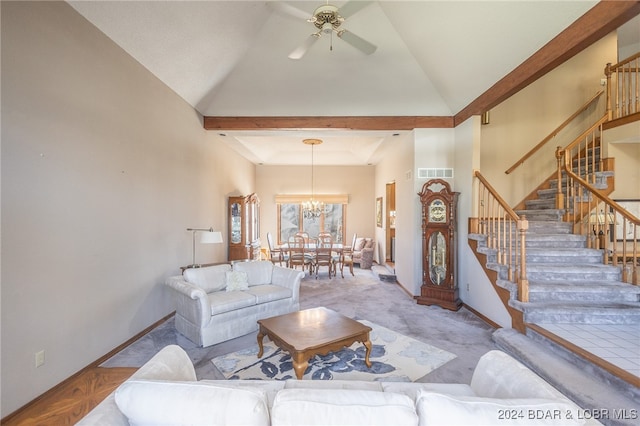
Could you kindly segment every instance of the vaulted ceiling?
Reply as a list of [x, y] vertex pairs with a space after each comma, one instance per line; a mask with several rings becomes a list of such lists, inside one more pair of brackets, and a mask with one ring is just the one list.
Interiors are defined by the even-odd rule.
[[[304, 16], [311, 17], [315, 9], [326, 1], [68, 1], [73, 7], [204, 116], [226, 117], [347, 116], [455, 116], [563, 31], [595, 5], [597, 1], [370, 1], [346, 19], [341, 26], [378, 47], [374, 53], [367, 55], [335, 35], [323, 34], [301, 59], [293, 60], [287, 56], [317, 30]], [[376, 151], [394, 131], [356, 132], [329, 130], [289, 129], [285, 131], [220, 129], [220, 138], [257, 164], [308, 164], [308, 148], [301, 143], [302, 137], [322, 137], [328, 143], [318, 146], [318, 164], [338, 158], [345, 164], [367, 164], [374, 160]], [[335, 0], [334, 5], [341, 9], [347, 2]]]

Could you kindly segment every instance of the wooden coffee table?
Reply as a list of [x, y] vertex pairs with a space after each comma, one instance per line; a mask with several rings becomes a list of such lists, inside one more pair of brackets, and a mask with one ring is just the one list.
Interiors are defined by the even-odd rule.
[[258, 358], [263, 356], [263, 339], [266, 334], [276, 345], [290, 354], [297, 379], [302, 379], [304, 373], [308, 366], [308, 361], [315, 355], [324, 355], [351, 345], [355, 342], [362, 342], [366, 348], [365, 363], [370, 369], [371, 365], [370, 359], [371, 345], [369, 338], [369, 332], [373, 329], [361, 323], [324, 307], [320, 307], [295, 312], [265, 319], [258, 320], [259, 330], [257, 337], [259, 348]]

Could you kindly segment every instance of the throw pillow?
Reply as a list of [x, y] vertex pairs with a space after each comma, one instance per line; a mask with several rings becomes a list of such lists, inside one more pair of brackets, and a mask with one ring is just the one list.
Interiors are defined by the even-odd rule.
[[505, 399], [447, 395], [438, 393], [418, 391], [416, 406], [421, 425], [508, 425], [582, 425], [585, 421], [580, 421], [573, 406], [560, 400], [555, 400], [535, 398], [521, 398]]
[[367, 240], [364, 247], [365, 249], [369, 249], [374, 247], [375, 241], [372, 239], [367, 239]]
[[364, 247], [366, 243], [366, 239], [364, 238], [357, 238], [356, 241], [355, 245], [353, 249], [355, 251], [361, 251]]
[[226, 271], [226, 292], [245, 290], [249, 289], [248, 288], [248, 277], [245, 272], [237, 271]]
[[181, 382], [134, 380], [128, 380], [116, 390], [115, 401], [119, 409], [128, 419], [131, 425], [176, 425], [180, 424], [205, 425], [222, 425], [241, 424], [270, 425], [268, 404], [265, 392], [257, 389], [232, 389], [228, 387], [220, 387], [202, 382]]

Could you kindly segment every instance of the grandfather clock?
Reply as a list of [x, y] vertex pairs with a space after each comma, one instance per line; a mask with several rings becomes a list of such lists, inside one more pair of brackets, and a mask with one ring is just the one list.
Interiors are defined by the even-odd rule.
[[444, 308], [456, 311], [461, 307], [462, 303], [459, 297], [459, 291], [456, 281], [456, 219], [457, 215], [456, 208], [459, 193], [451, 191], [450, 186], [445, 180], [435, 179], [427, 182], [423, 185], [422, 190], [419, 194], [422, 206], [422, 254], [423, 276], [420, 296], [416, 297], [418, 304], [429, 305], [438, 305]]

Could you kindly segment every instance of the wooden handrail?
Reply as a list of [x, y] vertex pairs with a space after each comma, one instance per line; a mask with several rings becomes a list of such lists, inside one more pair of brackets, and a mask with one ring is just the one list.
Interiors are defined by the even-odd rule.
[[604, 90], [600, 90], [588, 101], [577, 110], [573, 114], [557, 127], [547, 136], [522, 157], [513, 165], [504, 173], [509, 174], [522, 164], [552, 139], [563, 129], [567, 126], [578, 116], [583, 112], [604, 93]]
[[615, 64], [611, 65], [607, 64], [607, 66], [611, 71], [615, 71], [616, 69], [621, 67], [629, 63], [638, 58], [640, 58], [640, 52], [637, 53]]
[[525, 216], [520, 217], [497, 192], [477, 169], [473, 175], [479, 181], [478, 190], [475, 198], [478, 204], [477, 208], [478, 214], [478, 233], [486, 237], [487, 248], [495, 251], [496, 263], [507, 268], [507, 277], [509, 281], [516, 282], [518, 287], [518, 300], [522, 302], [529, 302], [529, 292], [526, 268], [526, 231], [528, 227], [528, 222]]
[[638, 87], [640, 83], [640, 52], [639, 52], [615, 64], [607, 63], [604, 70], [607, 81], [607, 89], [606, 106], [609, 120], [618, 119], [636, 114], [640, 111], [640, 91]]
[[564, 148], [560, 148], [561, 151], [570, 151], [581, 143], [584, 139], [586, 137], [597, 129], [605, 122], [609, 119], [606, 113], [594, 124], [577, 137], [569, 144]]
[[520, 218], [517, 214], [499, 194], [491, 185], [481, 173], [475, 169], [474, 176], [478, 178], [481, 183], [488, 189], [505, 211], [509, 215], [511, 219], [518, 221]]
[[640, 220], [630, 213], [616, 202], [600, 192], [600, 190], [594, 187], [588, 182], [573, 172], [570, 166], [570, 159], [565, 156], [565, 163], [564, 165], [566, 174], [572, 178], [577, 183], [585, 187], [589, 192], [589, 193], [597, 198], [601, 201], [606, 203], [623, 217], [631, 222], [635, 225], [640, 226]]
[[[602, 250], [604, 263], [620, 267], [622, 274], [622, 281], [636, 285], [640, 284], [639, 275], [640, 244], [638, 244], [640, 220], [623, 208], [594, 185], [597, 180], [598, 173], [603, 171], [603, 160], [597, 156], [597, 150], [600, 146], [603, 128], [609, 117], [608, 112], [586, 131], [564, 148], [558, 147], [556, 154], [558, 165], [557, 173], [558, 185], [556, 196], [556, 208], [565, 210], [565, 220], [573, 224], [574, 232], [586, 236], [588, 248]], [[618, 224], [621, 225], [623, 235], [618, 238]]]

